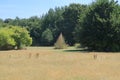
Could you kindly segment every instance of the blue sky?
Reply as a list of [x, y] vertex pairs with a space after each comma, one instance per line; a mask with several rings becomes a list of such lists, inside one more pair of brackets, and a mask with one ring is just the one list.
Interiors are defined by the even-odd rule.
[[89, 4], [93, 1], [91, 0], [0, 0], [0, 18], [4, 19], [9, 18], [15, 18], [17, 16], [21, 18], [28, 18], [32, 16], [39, 16], [47, 12], [50, 8], [54, 8], [58, 6], [60, 7], [62, 6], [69, 5], [71, 3], [78, 3], [85, 4]]

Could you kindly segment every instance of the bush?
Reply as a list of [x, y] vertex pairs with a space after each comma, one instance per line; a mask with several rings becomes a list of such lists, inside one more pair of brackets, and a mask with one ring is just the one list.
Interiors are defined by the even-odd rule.
[[80, 43], [76, 43], [74, 46], [76, 47], [74, 48], [81, 48], [81, 47]]
[[17, 47], [17, 49], [21, 49], [23, 45], [26, 46], [28, 46], [32, 44], [32, 38], [30, 38], [30, 37], [27, 30], [24, 28], [16, 27], [12, 26], [12, 27], [1, 28], [0, 31], [0, 49], [4, 50], [2, 49], [6, 50], [7, 49], [15, 49], [13, 48]]
[[16, 47], [19, 49], [23, 48], [27, 46], [30, 46], [32, 43], [32, 39], [29, 34], [29, 33], [25, 28], [17, 27], [13, 27], [9, 28], [12, 29], [14, 33], [12, 36], [16, 42]]
[[16, 43], [13, 37], [11, 36], [15, 33], [13, 33], [11, 29], [10, 31], [8, 28], [1, 28], [0, 31], [0, 49], [4, 49], [7, 50], [8, 49], [12, 49], [15, 45]]

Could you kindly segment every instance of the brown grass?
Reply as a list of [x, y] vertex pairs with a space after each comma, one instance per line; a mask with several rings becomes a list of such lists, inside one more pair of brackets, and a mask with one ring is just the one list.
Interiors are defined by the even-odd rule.
[[[61, 50], [55, 50], [52, 48], [44, 48], [40, 47], [42, 48], [30, 48], [27, 50], [20, 50], [4, 51], [0, 51], [0, 80], [120, 80], [120, 53], [108, 53], [110, 54], [104, 53], [99, 53], [91, 52], [87, 53], [79, 52], [64, 52]], [[97, 54], [97, 58], [95, 59], [94, 60], [94, 55], [95, 55]]]

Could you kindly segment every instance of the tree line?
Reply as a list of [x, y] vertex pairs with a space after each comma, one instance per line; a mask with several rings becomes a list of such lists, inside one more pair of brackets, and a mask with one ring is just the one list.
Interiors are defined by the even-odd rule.
[[15, 26], [19, 26], [25, 28], [29, 31], [29, 33], [32, 38], [32, 45], [35, 46], [49, 46], [54, 45], [60, 33], [61, 33], [64, 35], [65, 41], [67, 44], [71, 46], [75, 44], [76, 43], [80, 43], [82, 47], [86, 47], [91, 50], [104, 51], [119, 51], [120, 49], [120, 36], [119, 38], [120, 30], [120, 6], [117, 1], [111, 0], [97, 0], [88, 5], [83, 4], [79, 4], [73, 3], [68, 6], [61, 7], [57, 7], [53, 9], [49, 9], [49, 11], [45, 14], [39, 17], [37, 16], [33, 16], [29, 18], [25, 18], [21, 19], [18, 17], [14, 18], [16, 19], [11, 19], [9, 18], [4, 20], [0, 19], [0, 28], [3, 27], [5, 27], [9, 25]]
[[32, 36], [33, 41], [32, 45], [35, 46], [40, 46], [40, 45], [44, 46], [53, 45], [57, 39], [60, 33], [64, 33], [63, 34], [65, 38], [66, 43], [70, 45], [72, 45], [76, 42], [75, 41], [73, 33], [77, 23], [78, 23], [79, 16], [87, 7], [87, 5], [75, 4], [70, 4], [69, 6], [61, 7], [57, 7], [54, 9], [49, 9], [49, 11], [45, 14], [39, 17], [37, 16], [33, 16], [27, 19], [26, 18], [22, 19], [21, 19], [18, 17], [17, 17], [14, 19], [12, 19], [8, 18], [4, 20], [0, 19], [0, 23], [1, 27], [3, 27], [7, 25], [19, 26], [27, 28], [27, 29], [30, 33], [31, 38]]

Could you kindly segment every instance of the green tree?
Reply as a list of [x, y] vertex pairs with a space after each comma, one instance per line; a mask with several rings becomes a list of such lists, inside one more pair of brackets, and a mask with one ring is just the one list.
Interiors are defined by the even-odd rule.
[[120, 9], [117, 3], [113, 0], [96, 0], [96, 2], [93, 2], [90, 7], [89, 10], [86, 15], [83, 19], [82, 24], [82, 29], [81, 27], [79, 33], [80, 37], [79, 37], [81, 45], [84, 47], [89, 47], [87, 48], [91, 50], [104, 51], [120, 51], [120, 35], [119, 37], [120, 33]]
[[1, 28], [0, 31], [0, 49], [14, 49], [16, 46], [19, 50], [20, 49], [26, 46], [30, 46], [32, 43], [32, 38], [30, 38], [30, 37], [27, 30], [24, 28], [19, 27], [15, 26], [8, 26], [10, 27]]
[[87, 11], [88, 13], [89, 6], [87, 5], [83, 7], [82, 6], [81, 12], [78, 17], [79, 17], [78, 22], [76, 25], [75, 30], [73, 32], [74, 39], [76, 43], [79, 43], [80, 39], [80, 31], [82, 27], [83, 19], [86, 15]]
[[0, 31], [0, 49], [13, 49], [16, 43], [13, 37], [11, 36], [14, 34], [11, 29], [10, 31], [9, 28], [1, 28]]
[[53, 35], [50, 29], [47, 28], [42, 34], [41, 39], [41, 44], [45, 45], [46, 46], [51, 45], [53, 40]]
[[30, 46], [32, 43], [32, 38], [30, 36], [28, 31], [24, 28], [18, 27], [17, 26], [9, 28], [12, 29], [14, 33], [12, 36], [14, 39], [16, 43], [16, 47], [19, 49], [23, 48], [27, 46]]
[[62, 30], [63, 22], [63, 16], [62, 15], [64, 11], [64, 7], [59, 8], [61, 7], [57, 7], [54, 9], [49, 9], [48, 13], [46, 13], [46, 14], [42, 16], [41, 21], [41, 26], [42, 30], [40, 31], [44, 31], [48, 28], [52, 31], [53, 37], [53, 43], [54, 43]]
[[65, 12], [64, 10], [63, 16], [64, 20], [63, 27], [62, 31], [65, 37], [66, 43], [67, 41], [67, 44], [72, 45], [76, 42], [75, 41], [73, 37], [74, 37], [74, 34], [73, 33], [78, 23], [79, 15], [83, 13], [81, 12], [85, 9], [83, 8], [86, 8], [86, 5], [76, 4], [71, 4], [67, 7], [65, 7]]
[[41, 37], [43, 30], [42, 32], [41, 22], [41, 18], [36, 16], [34, 16], [30, 17], [29, 19], [27, 19], [26, 23], [27, 21], [27, 25], [26, 26], [30, 33], [31, 38], [32, 36], [33, 41], [32, 45], [35, 46], [39, 46], [41, 42], [40, 41]]

